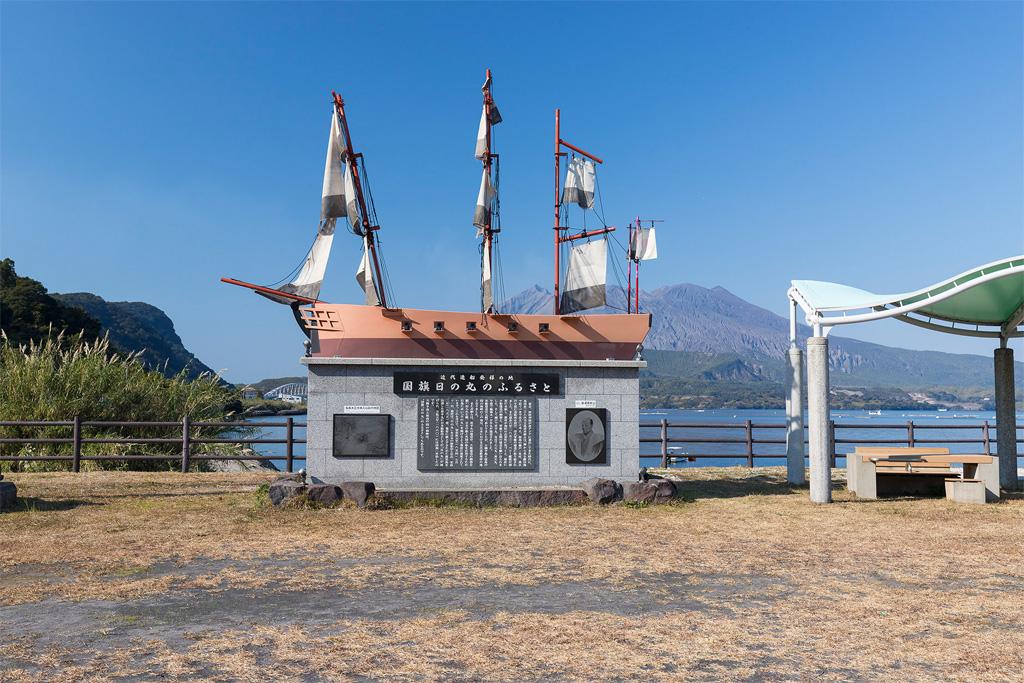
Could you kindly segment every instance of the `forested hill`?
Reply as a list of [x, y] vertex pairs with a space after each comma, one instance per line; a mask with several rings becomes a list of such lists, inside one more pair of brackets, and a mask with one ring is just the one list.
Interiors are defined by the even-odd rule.
[[170, 376], [185, 370], [192, 377], [211, 370], [185, 348], [169, 317], [156, 307], [142, 302], [108, 302], [96, 295], [87, 293], [52, 294], [37, 280], [17, 274], [12, 259], [0, 260], [0, 327], [13, 344], [20, 345], [63, 331], [67, 334], [82, 334], [87, 339], [95, 339], [108, 333], [113, 346], [122, 352], [141, 352], [141, 359], [148, 366]]
[[111, 341], [120, 349], [141, 352], [142, 359], [149, 366], [161, 370], [168, 375], [174, 375], [185, 369], [190, 376], [213, 372], [183, 345], [171, 319], [159, 308], [143, 302], [109, 302], [91, 293], [53, 294], [59, 302], [81, 309], [100, 322], [103, 331], [109, 333]]
[[5, 259], [0, 262], [0, 328], [13, 345], [20, 346], [47, 336], [52, 328], [55, 332], [65, 331], [69, 334], [82, 334], [88, 339], [94, 339], [100, 334], [101, 324], [79, 308], [66, 305], [47, 293], [46, 289], [39, 281], [16, 274], [14, 260]]

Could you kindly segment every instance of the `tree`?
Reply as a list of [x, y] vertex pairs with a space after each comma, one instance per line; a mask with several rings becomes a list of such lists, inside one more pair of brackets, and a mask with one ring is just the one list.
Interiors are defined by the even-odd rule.
[[20, 276], [16, 273], [14, 260], [8, 258], [0, 261], [0, 328], [14, 347], [45, 339], [52, 333], [65, 332], [68, 339], [80, 334], [83, 339], [91, 341], [99, 338], [101, 333], [101, 323], [77, 307], [67, 306], [48, 294], [47, 289], [38, 281], [28, 277]]

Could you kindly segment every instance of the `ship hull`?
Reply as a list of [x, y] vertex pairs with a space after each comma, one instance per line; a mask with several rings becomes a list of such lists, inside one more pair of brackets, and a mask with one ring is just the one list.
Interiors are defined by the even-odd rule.
[[318, 357], [557, 360], [633, 360], [650, 328], [651, 314], [605, 314], [565, 316], [525, 314], [506, 315], [409, 309], [388, 309], [370, 306], [318, 303], [300, 309], [301, 321], [311, 338], [311, 353]]

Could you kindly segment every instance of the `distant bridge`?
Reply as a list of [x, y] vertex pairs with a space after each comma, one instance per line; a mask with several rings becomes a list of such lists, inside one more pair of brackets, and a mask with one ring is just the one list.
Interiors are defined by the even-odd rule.
[[293, 382], [277, 387], [266, 392], [263, 395], [265, 399], [278, 399], [284, 396], [290, 396], [299, 397], [305, 400], [308, 394], [308, 384]]

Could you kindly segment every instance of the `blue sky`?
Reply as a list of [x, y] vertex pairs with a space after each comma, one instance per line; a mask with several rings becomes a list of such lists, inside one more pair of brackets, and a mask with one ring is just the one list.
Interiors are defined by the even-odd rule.
[[[600, 175], [606, 218], [622, 226], [636, 213], [666, 219], [659, 233], [660, 260], [644, 268], [644, 289], [681, 282], [717, 286], [785, 315], [785, 289], [792, 278], [830, 279], [878, 291], [904, 291], [1024, 249], [1024, 49], [1022, 3], [336, 4], [33, 4], [0, 3], [0, 253], [55, 292], [92, 291], [110, 300], [143, 300], [167, 311], [190, 350], [235, 381], [300, 372], [301, 336], [286, 310], [217, 280], [224, 275], [264, 282], [278, 281], [301, 260], [316, 228], [331, 88], [346, 96], [355, 144], [367, 157], [390, 272], [402, 306], [474, 309], [478, 304], [478, 258], [470, 220], [480, 175], [473, 151], [483, 69], [495, 72], [495, 95], [505, 119], [496, 132], [502, 159], [503, 263], [507, 293], [551, 281], [550, 227], [552, 111], [562, 107], [564, 137], [606, 158]], [[895, 322], [851, 328], [849, 336], [913, 348], [990, 353], [991, 343], [931, 334]], [[323, 290], [328, 301], [355, 301], [358, 243], [340, 236]]]

